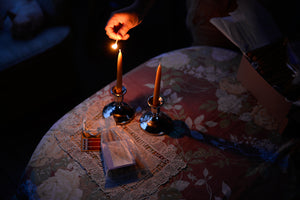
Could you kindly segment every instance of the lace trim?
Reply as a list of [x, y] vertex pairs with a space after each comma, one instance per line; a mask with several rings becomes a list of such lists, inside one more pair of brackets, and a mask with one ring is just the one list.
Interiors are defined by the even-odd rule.
[[[54, 131], [54, 136], [56, 139], [60, 148], [64, 151], [84, 169], [87, 174], [110, 199], [141, 199], [146, 198], [157, 192], [159, 187], [164, 184], [173, 176], [174, 176], [186, 167], [186, 163], [176, 154], [176, 147], [172, 145], [166, 145], [163, 141], [166, 136], [154, 137], [149, 135], [139, 128], [139, 123], [137, 120], [140, 116], [136, 116], [135, 120], [126, 126], [117, 126], [129, 135], [135, 142], [140, 155], [144, 160], [145, 163], [152, 173], [153, 176], [145, 178], [137, 182], [113, 188], [105, 189], [105, 178], [99, 152], [81, 152], [81, 130], [78, 126], [78, 122], [79, 114], [75, 119], [66, 117], [65, 119], [64, 128], [56, 127], [61, 130]], [[99, 113], [93, 116], [92, 120], [99, 119], [102, 125], [104, 125], [108, 129], [116, 125], [115, 124], [112, 118], [104, 119], [99, 117]], [[99, 109], [99, 103], [97, 106], [100, 111], [107, 102], [102, 104]], [[77, 132], [70, 133], [70, 129]]]

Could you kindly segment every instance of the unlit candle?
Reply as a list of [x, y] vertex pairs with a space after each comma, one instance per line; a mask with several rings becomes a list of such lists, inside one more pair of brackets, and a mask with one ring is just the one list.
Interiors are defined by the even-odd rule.
[[161, 66], [159, 63], [159, 65], [156, 72], [156, 76], [154, 89], [153, 98], [153, 104], [154, 106], [158, 106], [159, 104], [160, 89], [161, 75]]

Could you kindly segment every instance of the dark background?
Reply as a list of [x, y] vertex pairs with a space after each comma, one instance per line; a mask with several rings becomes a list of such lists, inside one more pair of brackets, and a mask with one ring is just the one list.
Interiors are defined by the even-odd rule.
[[[24, 170], [34, 150], [44, 135], [57, 120], [81, 102], [111, 82], [116, 79], [116, 71], [117, 51], [111, 50], [111, 45], [114, 41], [106, 36], [104, 28], [111, 12], [129, 5], [134, 0], [89, 0], [85, 1], [75, 0], [63, 0], [68, 2], [66, 9], [67, 16], [65, 24], [71, 28], [71, 33], [62, 43], [47, 51], [15, 66], [10, 69], [0, 73], [0, 130], [1, 136], [0, 199], [9, 199], [13, 195]], [[191, 46], [192, 42], [190, 34], [185, 25], [186, 10], [185, 1], [179, 0], [165, 0], [157, 2], [141, 24], [130, 31], [130, 38], [126, 41], [119, 41], [123, 54], [123, 73], [127, 72], [157, 55], [180, 48]], [[299, 17], [298, 7], [294, 7], [291, 11], [289, 5], [292, 0], [288, 3], [260, 0], [264, 2], [271, 2], [270, 7], [281, 28], [294, 38], [299, 39], [299, 20], [294, 20], [294, 13]]]
[[[70, 17], [66, 24], [71, 27], [71, 34], [64, 42], [40, 55], [14, 66], [10, 69], [0, 73], [0, 109], [1, 155], [1, 172], [0, 199], [9, 199], [13, 194], [32, 153], [43, 136], [56, 121], [82, 101], [109, 83], [115, 80], [116, 74], [117, 51], [113, 51], [110, 46], [114, 41], [106, 36], [104, 28], [112, 11], [128, 5], [133, 1], [128, 0], [100, 1], [94, 0], [82, 1], [70, 1]], [[191, 45], [191, 38], [185, 26], [185, 1], [175, 0], [165, 0], [157, 2], [141, 24], [130, 31], [130, 38], [126, 41], [120, 41], [118, 45], [122, 48], [123, 56], [123, 73], [127, 72], [153, 57], [165, 52]]]

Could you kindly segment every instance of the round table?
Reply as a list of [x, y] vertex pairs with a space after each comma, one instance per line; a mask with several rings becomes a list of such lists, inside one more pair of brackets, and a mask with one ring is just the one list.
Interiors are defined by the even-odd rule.
[[[102, 118], [102, 108], [114, 100], [110, 90], [116, 82], [109, 84], [81, 103], [56, 122], [44, 136], [35, 150], [27, 166], [16, 196], [34, 199], [216, 199], [263, 199], [288, 195], [293, 195], [295, 191], [286, 189], [294, 184], [289, 178], [293, 174], [285, 173], [290, 166], [288, 152], [283, 151], [290, 143], [284, 140], [278, 132], [278, 122], [268, 114], [265, 108], [257, 103], [256, 99], [236, 80], [236, 75], [242, 54], [224, 49], [206, 46], [194, 46], [165, 53], [153, 58], [137, 67], [123, 76], [123, 83], [127, 90], [124, 99], [136, 112], [133, 120], [125, 125], [116, 125], [112, 117], [106, 119]], [[90, 124], [98, 124], [100, 128], [108, 130], [112, 128], [125, 134], [131, 138], [152, 176], [145, 176], [134, 182], [107, 187], [99, 150], [94, 151], [82, 149], [82, 127], [83, 119]], [[153, 92], [156, 68], [160, 62], [162, 69], [161, 94], [167, 102], [160, 109], [173, 120], [174, 128], [169, 134], [161, 136], [155, 136], [148, 134], [139, 127], [139, 120], [142, 114], [149, 110], [147, 99]], [[280, 181], [286, 181], [283, 185]]]

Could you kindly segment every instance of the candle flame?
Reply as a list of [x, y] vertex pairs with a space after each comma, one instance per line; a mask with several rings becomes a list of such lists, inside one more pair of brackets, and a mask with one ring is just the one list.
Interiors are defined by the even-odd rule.
[[116, 40], [116, 41], [112, 46], [113, 49], [117, 49], [118, 47], [118, 43], [117, 45], [118, 40]]

